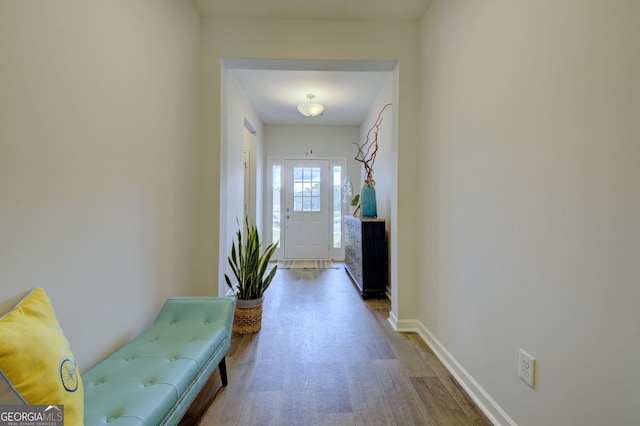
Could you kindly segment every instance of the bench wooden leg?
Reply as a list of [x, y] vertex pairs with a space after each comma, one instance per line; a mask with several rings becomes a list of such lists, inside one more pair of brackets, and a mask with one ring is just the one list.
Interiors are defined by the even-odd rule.
[[219, 369], [223, 386], [227, 386], [228, 382], [227, 376], [226, 363], [225, 357], [223, 357], [219, 364]]

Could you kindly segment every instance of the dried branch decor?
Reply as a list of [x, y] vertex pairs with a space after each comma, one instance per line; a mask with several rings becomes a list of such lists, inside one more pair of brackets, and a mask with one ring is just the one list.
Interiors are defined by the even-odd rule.
[[391, 103], [384, 105], [379, 114], [375, 122], [368, 132], [365, 142], [361, 145], [355, 142], [353, 143], [358, 146], [358, 153], [354, 159], [364, 164], [365, 171], [365, 182], [375, 186], [375, 182], [373, 178], [374, 169], [373, 168], [378, 150], [378, 134], [380, 126], [383, 120], [382, 115], [384, 111]]

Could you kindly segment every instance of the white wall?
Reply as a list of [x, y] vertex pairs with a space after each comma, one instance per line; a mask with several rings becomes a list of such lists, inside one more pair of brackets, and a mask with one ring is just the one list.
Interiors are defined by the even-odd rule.
[[[223, 90], [222, 100], [224, 107], [222, 111], [225, 123], [221, 130], [223, 139], [227, 142], [221, 145], [222, 161], [217, 165], [210, 164], [208, 168], [219, 169], [220, 185], [220, 200], [218, 204], [220, 221], [224, 224], [221, 228], [220, 237], [215, 242], [219, 245], [220, 261], [222, 268], [218, 271], [215, 262], [210, 260], [206, 264], [209, 271], [214, 270], [219, 274], [218, 279], [210, 284], [205, 280], [198, 280], [205, 292], [213, 292], [222, 295], [226, 294], [227, 289], [224, 273], [231, 273], [227, 261], [236, 232], [240, 227], [244, 226], [243, 210], [244, 200], [244, 177], [243, 154], [246, 128], [245, 120], [249, 122], [256, 133], [255, 142], [254, 165], [256, 169], [252, 174], [256, 174], [257, 170], [262, 170], [263, 125], [249, 101], [245, 92], [232, 72], [223, 67], [221, 83]], [[207, 229], [210, 225], [203, 225]], [[260, 222], [256, 224], [261, 227]]]
[[258, 153], [257, 134], [245, 127], [243, 134], [243, 146], [245, 151], [248, 151], [248, 155], [244, 158], [249, 162], [246, 166], [248, 173], [248, 178], [245, 184], [245, 191], [248, 190], [248, 194], [244, 194], [244, 198], [247, 203], [245, 207], [245, 211], [251, 218], [254, 223], [258, 224], [262, 223], [262, 179], [258, 180], [258, 165], [261, 173], [263, 169], [262, 163], [263, 163], [261, 153]]
[[[394, 77], [391, 73], [376, 97], [360, 127], [358, 143], [363, 144], [368, 138], [371, 142], [375, 137], [375, 130], [371, 131], [379, 115], [382, 120], [377, 131], [377, 139], [379, 148], [373, 166], [373, 178], [375, 182], [378, 217], [388, 219], [392, 214], [392, 205], [397, 193], [396, 184], [397, 180], [396, 175], [395, 153], [397, 149], [397, 141], [393, 107], [394, 99]], [[354, 181], [354, 186], [361, 192], [365, 177], [364, 165], [356, 161], [359, 170], [358, 179]], [[390, 225], [387, 220], [387, 230]], [[383, 110], [386, 104], [390, 105]]]
[[[633, 425], [640, 419], [640, 370], [634, 367], [640, 352], [640, 261], [640, 190], [639, 100], [640, 96], [640, 2], [580, 0], [515, 2], [502, 0], [475, 2], [432, 0], [422, 26], [422, 98], [420, 163], [424, 165], [420, 200], [420, 262], [425, 265], [421, 275], [420, 318], [424, 333], [429, 333], [470, 375], [518, 425]], [[517, 378], [517, 352], [522, 347], [538, 359], [537, 389], [531, 390]], [[509, 420], [496, 410], [497, 419]]]
[[0, 1], [0, 159], [0, 303], [3, 314], [29, 289], [40, 285], [47, 290], [82, 370], [91, 366], [116, 347], [131, 338], [153, 319], [161, 303], [170, 295], [192, 294], [195, 157], [197, 138], [197, 93], [199, 30], [199, 16], [188, 2], [145, 0], [138, 1], [118, 0], [95, 2], [60, 0], [54, 2]]
[[[343, 177], [349, 177], [354, 184], [354, 193], [359, 192], [358, 185], [360, 181], [360, 164], [354, 160], [358, 148], [353, 143], [358, 141], [359, 136], [358, 126], [338, 126], [304, 125], [295, 126], [285, 125], [265, 125], [265, 154], [267, 158], [272, 157], [277, 161], [285, 157], [306, 158], [321, 158], [340, 159], [344, 160], [345, 170], [343, 170]], [[271, 220], [267, 213], [271, 211], [272, 195], [264, 198], [264, 211], [267, 212], [266, 220]], [[335, 259], [344, 259], [344, 248], [339, 249], [332, 249], [331, 257]], [[271, 188], [270, 180], [272, 176], [269, 170], [265, 169], [263, 177], [265, 188]], [[350, 207], [341, 201], [342, 214], [350, 214]], [[283, 256], [283, 243], [273, 256], [277, 258]], [[267, 223], [265, 229], [270, 228]], [[265, 238], [270, 234], [265, 234]]]
[[[353, 159], [357, 153], [357, 148], [353, 143], [359, 141], [358, 127], [352, 126], [301, 126], [267, 125], [265, 129], [265, 157], [302, 157], [308, 155], [312, 151], [312, 156], [317, 157], [343, 158], [346, 160], [347, 174], [354, 184], [354, 195], [358, 190], [358, 185], [361, 180], [360, 171], [360, 164]], [[269, 207], [265, 203], [265, 212]], [[349, 210], [345, 208], [345, 214]]]
[[359, 141], [358, 126], [337, 126], [303, 125], [299, 126], [287, 125], [265, 125], [265, 156], [292, 156], [300, 157], [308, 155], [312, 151], [312, 156], [329, 157], [343, 157], [354, 162], [348, 164], [348, 168], [357, 168], [359, 164], [353, 159], [357, 152], [357, 148], [353, 143]]
[[[211, 259], [219, 259], [218, 265], [226, 263], [226, 253], [220, 253], [215, 245], [221, 237], [217, 224], [228, 222], [221, 219], [218, 206], [222, 198], [218, 192], [220, 176], [217, 172], [224, 147], [220, 143], [226, 140], [220, 120], [221, 78], [220, 61], [225, 57], [301, 59], [361, 60], [399, 60], [400, 66], [398, 85], [399, 107], [404, 113], [398, 115], [398, 147], [395, 160], [403, 166], [398, 170], [396, 186], [409, 187], [415, 181], [417, 132], [419, 40], [418, 23], [381, 23], [279, 20], [254, 20], [207, 18], [202, 21], [202, 106], [201, 110], [202, 132], [200, 157], [203, 186], [199, 192], [202, 202], [200, 226], [202, 238], [199, 274], [203, 283], [210, 285], [222, 275], [214, 269], [218, 267]], [[391, 223], [398, 223], [394, 237], [403, 241], [403, 246], [398, 248], [397, 265], [391, 265], [398, 273], [397, 280], [405, 289], [393, 303], [394, 314], [411, 318], [417, 317], [415, 263], [417, 248], [412, 222], [418, 205], [416, 197], [412, 194], [399, 192], [396, 213], [390, 219]]]
[[[396, 69], [395, 73], [390, 73], [389, 77], [378, 93], [359, 129], [359, 143], [362, 144], [368, 139], [373, 142], [377, 130], [377, 140], [379, 148], [373, 166], [373, 178], [375, 182], [377, 216], [386, 220], [387, 243], [389, 276], [387, 285], [391, 288], [391, 299], [394, 306], [394, 300], [399, 299], [398, 289], [392, 284], [398, 282], [398, 272], [396, 268], [398, 263], [396, 247], [400, 244], [393, 226], [395, 222], [389, 219], [397, 216], [398, 205], [395, 201], [399, 191], [397, 175], [399, 166], [396, 161], [398, 145], [396, 122], [398, 122], [398, 117], [393, 105], [398, 102], [396, 79], [398, 74]], [[358, 166], [358, 179], [354, 181], [354, 189], [361, 193], [365, 177], [365, 170], [362, 163], [356, 162]], [[397, 307], [392, 314], [392, 321], [397, 327]], [[409, 192], [413, 191], [413, 185], [407, 184], [402, 192]], [[406, 294], [416, 294], [414, 288], [402, 289]], [[373, 127], [380, 116], [380, 125], [376, 131]]]
[[[354, 183], [354, 191], [357, 190], [357, 186], [360, 181], [360, 164], [353, 159], [357, 153], [357, 148], [353, 143], [359, 141], [358, 127], [352, 126], [319, 126], [309, 125], [301, 126], [267, 125], [265, 129], [265, 156], [270, 157], [304, 157], [312, 151], [314, 157], [326, 157], [345, 158], [347, 166], [347, 174]], [[269, 207], [265, 205], [265, 209]]]

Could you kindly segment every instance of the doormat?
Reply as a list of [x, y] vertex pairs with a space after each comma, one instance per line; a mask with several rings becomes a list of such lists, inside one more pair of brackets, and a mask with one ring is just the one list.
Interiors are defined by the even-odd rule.
[[278, 268], [283, 269], [340, 269], [334, 265], [332, 260], [278, 260]]

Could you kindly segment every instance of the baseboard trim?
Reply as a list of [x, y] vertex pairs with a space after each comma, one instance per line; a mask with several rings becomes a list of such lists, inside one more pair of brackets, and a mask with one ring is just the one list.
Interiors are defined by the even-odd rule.
[[394, 312], [392, 310], [389, 315], [388, 321], [389, 321], [392, 327], [395, 331], [398, 331], [398, 319]]
[[397, 332], [412, 332], [417, 333], [432, 350], [452, 375], [464, 389], [467, 393], [494, 425], [511, 425], [516, 426], [516, 424], [508, 415], [457, 360], [419, 320], [399, 320], [395, 314], [391, 312], [388, 320]]

